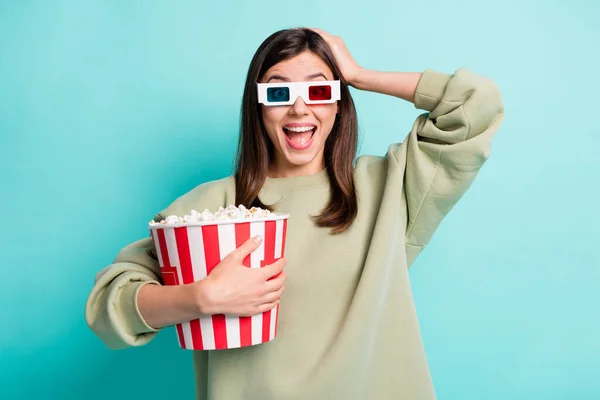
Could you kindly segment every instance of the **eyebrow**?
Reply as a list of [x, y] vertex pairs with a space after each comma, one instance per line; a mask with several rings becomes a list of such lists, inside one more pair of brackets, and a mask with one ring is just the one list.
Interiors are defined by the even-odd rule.
[[[328, 80], [328, 79], [323, 73], [319, 72], [305, 77], [306, 82], [307, 81], [318, 77], [322, 77], [326, 80]], [[273, 75], [268, 79], [267, 83], [274, 79], [277, 79], [288, 82], [290, 81], [290, 79], [283, 76], [277, 75]]]

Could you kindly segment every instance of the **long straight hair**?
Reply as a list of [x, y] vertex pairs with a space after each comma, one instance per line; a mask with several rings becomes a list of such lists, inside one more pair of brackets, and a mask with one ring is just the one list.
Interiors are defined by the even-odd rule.
[[251, 61], [247, 75], [241, 108], [240, 132], [236, 160], [235, 182], [236, 188], [236, 204], [240, 204], [273, 210], [272, 205], [263, 204], [257, 197], [267, 177], [270, 163], [274, 158], [274, 148], [266, 132], [262, 119], [262, 112], [258, 99], [256, 84], [273, 65], [308, 51], [319, 57], [329, 66], [336, 80], [340, 80], [341, 98], [338, 102], [338, 113], [324, 148], [324, 160], [330, 183], [330, 198], [328, 203], [318, 216], [312, 216], [317, 226], [331, 228], [332, 233], [341, 233], [351, 225], [358, 213], [358, 201], [353, 176], [353, 164], [356, 156], [358, 137], [358, 126], [355, 106], [348, 87], [348, 83], [344, 80], [331, 49], [320, 35], [310, 29], [289, 29], [276, 32], [270, 36], [261, 44]]

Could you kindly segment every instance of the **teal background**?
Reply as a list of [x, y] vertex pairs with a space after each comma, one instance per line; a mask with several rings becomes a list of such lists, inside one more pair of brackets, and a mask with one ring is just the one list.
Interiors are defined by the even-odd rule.
[[[428, 67], [449, 73], [462, 66], [495, 79], [503, 94], [507, 117], [494, 143], [491, 158], [468, 193], [453, 210], [410, 272], [425, 346], [439, 399], [599, 399], [600, 353], [598, 206], [600, 176], [598, 105], [600, 58], [600, 3], [592, 1], [388, 1], [350, 2], [343, 0], [288, 2], [126, 1], [1, 1], [0, 8], [0, 202], [4, 227], [0, 232], [2, 278], [0, 284], [0, 399], [134, 399], [194, 398], [191, 353], [177, 349], [175, 330], [168, 328], [146, 347], [110, 352], [85, 325], [84, 306], [96, 273], [110, 262], [121, 247], [146, 235], [146, 224], [159, 209], [198, 184], [230, 174], [237, 138], [240, 101], [247, 68], [254, 51], [267, 36], [278, 29], [301, 25], [321, 28], [342, 37], [357, 61], [365, 67], [380, 70], [421, 71]], [[361, 153], [384, 154], [389, 143], [403, 140], [419, 112], [400, 99], [353, 90], [361, 126]]]

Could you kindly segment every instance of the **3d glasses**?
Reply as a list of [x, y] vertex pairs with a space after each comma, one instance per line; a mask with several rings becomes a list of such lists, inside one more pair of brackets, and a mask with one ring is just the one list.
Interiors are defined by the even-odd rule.
[[270, 83], [257, 83], [258, 93], [258, 101], [266, 106], [270, 106], [293, 105], [299, 95], [307, 105], [320, 104], [330, 104], [340, 99], [340, 80], [333, 81], [292, 82]]

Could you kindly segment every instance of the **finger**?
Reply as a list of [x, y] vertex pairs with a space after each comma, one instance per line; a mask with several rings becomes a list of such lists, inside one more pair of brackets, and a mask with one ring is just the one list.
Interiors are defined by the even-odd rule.
[[271, 303], [277, 301], [281, 296], [284, 290], [284, 288], [283, 287], [278, 290], [274, 292], [269, 293], [264, 296], [262, 300], [265, 303]]
[[334, 35], [332, 35], [325, 31], [321, 29], [317, 28], [307, 28], [319, 34], [320, 35], [325, 39], [332, 37]]
[[257, 313], [262, 313], [271, 310], [277, 305], [280, 303], [280, 299], [276, 300], [277, 301], [262, 304], [257, 307]]
[[277, 276], [283, 269], [286, 263], [287, 262], [285, 258], [281, 258], [275, 262], [260, 269], [263, 276], [265, 280], [269, 280], [272, 278]]
[[249, 239], [245, 242], [239, 247], [231, 253], [233, 257], [240, 262], [244, 260], [244, 258], [257, 249], [260, 245], [262, 241], [262, 236], [256, 236]]
[[270, 280], [266, 281], [264, 292], [266, 293], [270, 293], [279, 290], [284, 285], [286, 277], [285, 272], [282, 271], [279, 275], [279, 276]]

